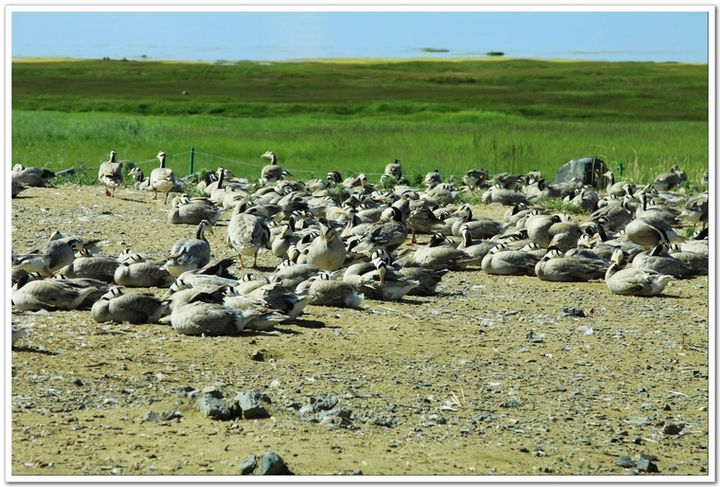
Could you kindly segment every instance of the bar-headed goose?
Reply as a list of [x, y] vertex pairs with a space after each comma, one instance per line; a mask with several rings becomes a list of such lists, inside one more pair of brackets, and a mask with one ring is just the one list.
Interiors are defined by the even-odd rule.
[[98, 322], [113, 321], [117, 323], [128, 322], [132, 324], [138, 324], [157, 323], [168, 305], [149, 293], [127, 293], [117, 287], [113, 287], [92, 305], [91, 312], [93, 319]]
[[176, 182], [174, 171], [171, 169], [166, 167], [166, 154], [160, 150], [156, 157], [160, 160], [160, 166], [152, 170], [150, 176], [150, 185], [154, 192], [152, 200], [156, 200], [158, 192], [165, 193], [164, 204], [167, 204], [168, 194], [175, 188]]
[[[123, 175], [122, 171], [124, 163], [116, 161], [117, 152], [113, 149], [110, 153], [110, 159], [100, 164], [98, 175], [98, 180], [104, 185], [105, 191], [105, 195], [109, 197], [114, 195], [115, 189], [123, 182]], [[107, 188], [112, 188], [112, 193], [111, 191]]]
[[672, 277], [668, 275], [664, 275], [651, 270], [640, 269], [632, 267], [620, 268], [622, 262], [624, 257], [622, 249], [617, 249], [612, 256], [612, 263], [608, 268], [605, 275], [605, 283], [609, 290], [615, 294], [637, 296], [655, 296], [661, 294]]
[[214, 234], [211, 223], [207, 220], [202, 220], [198, 225], [195, 236], [195, 238], [181, 238], [174, 244], [167, 259], [165, 266], [169, 273], [175, 277], [179, 276], [184, 272], [200, 268], [208, 264], [211, 258], [211, 252], [210, 245], [205, 236], [205, 231]]

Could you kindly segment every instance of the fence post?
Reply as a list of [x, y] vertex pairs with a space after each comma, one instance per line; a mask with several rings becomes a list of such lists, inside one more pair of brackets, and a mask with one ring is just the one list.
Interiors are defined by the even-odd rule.
[[193, 174], [194, 170], [194, 147], [191, 147], [190, 150], [189, 172], [189, 174]]
[[623, 168], [623, 164], [620, 160], [617, 165], [618, 181], [621, 177], [622, 179]]

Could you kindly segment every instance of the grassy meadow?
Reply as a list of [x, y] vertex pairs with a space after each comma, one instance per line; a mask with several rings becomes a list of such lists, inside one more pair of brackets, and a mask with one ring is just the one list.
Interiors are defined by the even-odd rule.
[[168, 164], [181, 176], [190, 170], [190, 147], [194, 148], [194, 170], [228, 167], [237, 175], [255, 180], [266, 161], [259, 156], [267, 150], [276, 152], [280, 164], [301, 179], [323, 176], [332, 169], [347, 176], [363, 172], [376, 181], [386, 164], [399, 157], [412, 182], [435, 168], [445, 175], [462, 176], [469, 168], [486, 168], [491, 172], [523, 173], [536, 168], [553, 180], [556, 170], [568, 160], [588, 156], [601, 157], [613, 171], [621, 160], [626, 180], [645, 181], [677, 164], [696, 182], [708, 165], [708, 66], [665, 63], [548, 62], [527, 60], [495, 59], [477, 61], [238, 63], [203, 64], [113, 61], [17, 62], [12, 63], [12, 163], [60, 169], [74, 166], [87, 172], [89, 181], [95, 178], [97, 165], [115, 148], [120, 159], [131, 160], [148, 171], [157, 165], [157, 150], [168, 153]]

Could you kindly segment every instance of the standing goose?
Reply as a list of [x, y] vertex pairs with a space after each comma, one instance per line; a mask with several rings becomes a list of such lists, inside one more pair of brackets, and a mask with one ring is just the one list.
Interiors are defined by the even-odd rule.
[[268, 183], [276, 182], [281, 180], [288, 176], [293, 176], [293, 174], [285, 170], [277, 164], [277, 156], [271, 151], [267, 151], [260, 157], [270, 159], [270, 164], [263, 167], [261, 173], [260, 184], [265, 185]]
[[171, 275], [177, 278], [184, 272], [200, 268], [210, 263], [211, 253], [210, 245], [205, 236], [205, 231], [214, 234], [211, 223], [207, 220], [202, 220], [198, 225], [195, 236], [195, 238], [181, 238], [174, 244], [167, 259], [165, 267]]
[[406, 221], [407, 228], [411, 231], [411, 239], [410, 243], [417, 243], [416, 234], [432, 234], [443, 229], [445, 225], [444, 221], [437, 217], [431, 210], [428, 204], [416, 205], [411, 209]]
[[117, 323], [128, 322], [132, 324], [140, 324], [157, 323], [167, 307], [163, 302], [151, 294], [143, 293], [126, 293], [121, 289], [117, 287], [113, 287], [92, 305], [91, 314], [94, 320], [98, 322], [102, 322], [113, 321]]
[[238, 253], [241, 267], [245, 267], [242, 256], [254, 256], [253, 268], [257, 266], [257, 257], [260, 247], [268, 247], [270, 236], [270, 230], [261, 217], [252, 213], [238, 211], [241, 207], [237, 207], [235, 212], [231, 218], [227, 228], [227, 244]]
[[662, 293], [668, 283], [673, 277], [661, 274], [655, 271], [629, 267], [619, 269], [624, 257], [622, 249], [618, 249], [613, 253], [611, 265], [608, 268], [605, 275], [605, 283], [609, 290], [615, 294], [635, 296], [656, 296]]
[[681, 213], [681, 216], [693, 223], [693, 232], [694, 232], [697, 224], [702, 223], [703, 230], [706, 228], [709, 216], [708, 203], [709, 194], [705, 192], [699, 195], [689, 199]]
[[[116, 161], [117, 152], [113, 149], [110, 153], [110, 160], [100, 164], [98, 175], [98, 179], [105, 186], [105, 194], [107, 197], [114, 196], [115, 189], [122, 183], [123, 179], [122, 169], [124, 163]], [[109, 190], [108, 187], [112, 187], [112, 194]]]
[[153, 169], [150, 175], [150, 185], [154, 192], [152, 200], [156, 200], [158, 192], [165, 193], [165, 197], [164, 204], [167, 204], [167, 199], [169, 194], [175, 186], [176, 180], [173, 170], [165, 167], [166, 161], [166, 154], [160, 150], [156, 157], [160, 160], [160, 167]]

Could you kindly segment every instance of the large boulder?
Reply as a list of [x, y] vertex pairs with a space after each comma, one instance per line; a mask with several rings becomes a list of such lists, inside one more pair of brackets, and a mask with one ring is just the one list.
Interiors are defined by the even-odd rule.
[[571, 160], [560, 168], [557, 172], [555, 178], [555, 183], [561, 183], [569, 181], [573, 178], [577, 178], [584, 183], [592, 186], [597, 189], [602, 189], [605, 185], [604, 174], [609, 170], [602, 159], [591, 157], [585, 157], [577, 160]]

